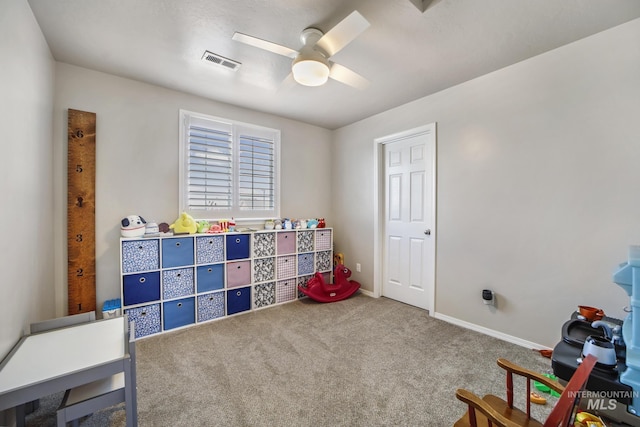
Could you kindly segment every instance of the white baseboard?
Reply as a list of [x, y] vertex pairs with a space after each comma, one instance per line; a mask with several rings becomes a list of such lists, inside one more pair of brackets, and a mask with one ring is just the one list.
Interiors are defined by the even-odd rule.
[[436, 312], [432, 315], [437, 319], [468, 329], [511, 343], [530, 349], [535, 349], [537, 350], [542, 349], [551, 350], [551, 348], [532, 342], [510, 335], [481, 326], [468, 322], [449, 316]]
[[367, 296], [371, 297], [375, 297], [373, 292], [360, 288], [360, 292]]

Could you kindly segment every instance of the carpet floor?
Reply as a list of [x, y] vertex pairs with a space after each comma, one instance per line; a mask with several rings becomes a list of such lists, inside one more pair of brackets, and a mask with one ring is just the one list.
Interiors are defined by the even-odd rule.
[[[537, 372], [550, 372], [550, 362], [537, 352], [431, 318], [426, 311], [385, 298], [371, 298], [359, 293], [346, 300], [324, 305], [306, 299], [211, 322], [137, 341], [138, 423], [143, 426], [451, 426], [465, 411], [465, 406], [455, 398], [455, 389], [463, 387], [481, 396], [488, 393], [504, 396], [505, 372], [495, 364], [500, 356]], [[27, 418], [27, 426], [55, 426], [55, 411], [62, 393], [41, 399], [41, 407]], [[81, 426], [125, 426], [124, 404], [98, 412], [82, 420]], [[550, 399], [546, 406], [533, 406], [534, 418], [545, 419], [555, 399]], [[516, 406], [524, 402], [524, 381], [516, 383]]]

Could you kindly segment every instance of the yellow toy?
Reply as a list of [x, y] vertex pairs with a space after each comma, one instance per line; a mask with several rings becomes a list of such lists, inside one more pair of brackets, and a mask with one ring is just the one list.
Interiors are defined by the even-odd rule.
[[530, 395], [530, 401], [533, 403], [537, 404], [542, 405], [546, 404], [547, 400], [543, 396], [538, 393], [534, 392], [531, 392]]
[[174, 234], [183, 234], [187, 233], [190, 234], [195, 234], [197, 230], [198, 226], [195, 220], [189, 215], [184, 211], [174, 223], [169, 226], [169, 228], [174, 230]]
[[578, 413], [575, 418], [574, 427], [604, 427], [605, 425], [601, 418], [597, 416], [587, 412], [582, 411]]

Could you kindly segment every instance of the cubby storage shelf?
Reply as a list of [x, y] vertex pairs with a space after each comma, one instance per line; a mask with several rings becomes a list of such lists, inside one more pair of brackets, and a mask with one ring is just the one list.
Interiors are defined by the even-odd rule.
[[199, 234], [130, 239], [120, 238], [121, 294], [124, 312], [135, 325], [136, 339], [219, 319], [229, 316], [291, 302], [304, 297], [298, 290], [298, 285], [306, 286], [307, 281], [318, 271], [330, 282], [333, 262], [333, 231], [329, 229], [274, 230], [218, 234]]

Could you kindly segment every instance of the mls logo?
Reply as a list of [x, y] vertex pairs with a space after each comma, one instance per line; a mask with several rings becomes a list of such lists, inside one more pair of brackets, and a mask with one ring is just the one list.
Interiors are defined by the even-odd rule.
[[598, 411], [599, 410], [614, 410], [617, 404], [615, 399], [608, 399], [602, 398], [598, 399], [590, 398], [587, 401], [587, 411], [592, 410]]

